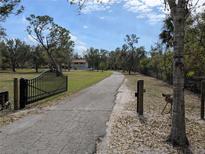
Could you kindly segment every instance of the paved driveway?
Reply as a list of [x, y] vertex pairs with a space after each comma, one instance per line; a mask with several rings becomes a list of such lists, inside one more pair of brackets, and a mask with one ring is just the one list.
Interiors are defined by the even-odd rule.
[[124, 76], [120, 73], [114, 72], [111, 76], [91, 87], [86, 89], [71, 97], [59, 104], [49, 109], [44, 110], [42, 114], [35, 115], [31, 115], [21, 119], [7, 126], [0, 129], [0, 153], [3, 154], [49, 154], [47, 153], [54, 154], [62, 153], [65, 154], [89, 154], [95, 152], [95, 145], [96, 141], [99, 136], [104, 136], [106, 128], [106, 122], [109, 118], [114, 104], [115, 96], [119, 87], [123, 80]]

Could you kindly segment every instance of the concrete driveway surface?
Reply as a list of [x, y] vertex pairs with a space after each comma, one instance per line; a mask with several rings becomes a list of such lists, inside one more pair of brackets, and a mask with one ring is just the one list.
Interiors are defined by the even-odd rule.
[[114, 103], [116, 93], [124, 78], [122, 74], [115, 72], [111, 76], [107, 78], [93, 86], [82, 91], [77, 94], [66, 99], [61, 103], [55, 106], [48, 109], [44, 109], [42, 114], [30, 115], [19, 120], [11, 124], [0, 129], [0, 154], [69, 154], [90, 154], [95, 152], [95, 147], [97, 138], [105, 135], [106, 129], [106, 123], [109, 119]]

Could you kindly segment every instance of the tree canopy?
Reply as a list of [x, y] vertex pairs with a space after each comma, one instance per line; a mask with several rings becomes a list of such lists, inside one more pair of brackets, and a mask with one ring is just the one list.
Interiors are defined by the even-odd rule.
[[31, 16], [27, 18], [27, 20], [29, 23], [27, 30], [28, 34], [42, 46], [45, 50], [51, 62], [51, 67], [59, 72], [61, 72], [61, 67], [58, 61], [55, 57], [54, 55], [58, 54], [57, 51], [61, 51], [61, 53], [66, 52], [72, 52], [74, 46], [74, 42], [71, 39], [70, 32], [66, 29], [60, 26], [54, 22], [53, 18], [46, 15], [44, 16], [36, 16], [32, 14]]

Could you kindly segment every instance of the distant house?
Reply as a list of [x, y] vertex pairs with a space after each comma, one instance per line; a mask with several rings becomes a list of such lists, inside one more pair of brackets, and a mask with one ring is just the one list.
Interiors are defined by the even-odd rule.
[[76, 59], [72, 60], [71, 68], [77, 70], [87, 70], [88, 68], [88, 62], [84, 59]]

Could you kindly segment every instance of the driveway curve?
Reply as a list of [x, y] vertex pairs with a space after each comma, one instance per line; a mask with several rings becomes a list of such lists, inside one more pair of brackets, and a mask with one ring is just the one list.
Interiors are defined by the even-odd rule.
[[44, 110], [42, 114], [32, 115], [28, 116], [0, 129], [0, 154], [90, 154], [95, 152], [95, 147], [96, 141], [99, 136], [104, 136], [106, 132], [106, 124], [111, 114], [114, 103], [116, 93], [124, 78], [124, 76], [118, 72], [114, 72], [111, 76], [107, 78], [93, 86], [81, 91], [75, 95], [68, 98], [63, 101], [59, 104], [48, 109]]

